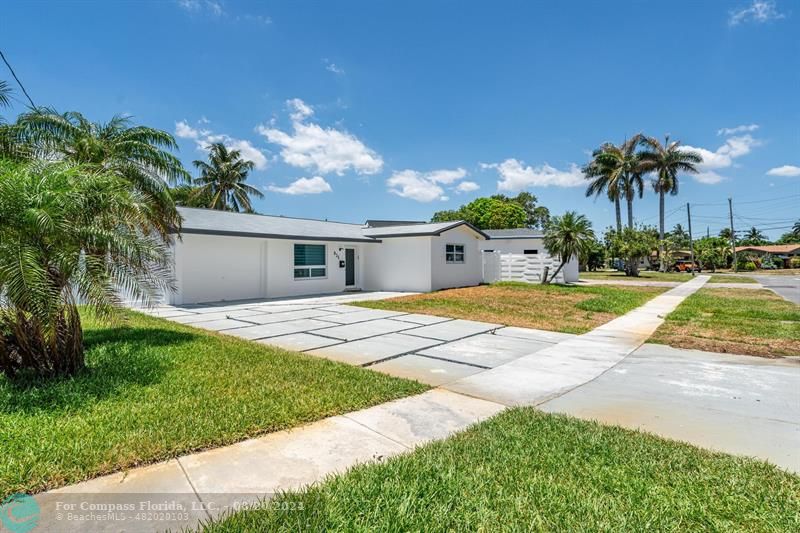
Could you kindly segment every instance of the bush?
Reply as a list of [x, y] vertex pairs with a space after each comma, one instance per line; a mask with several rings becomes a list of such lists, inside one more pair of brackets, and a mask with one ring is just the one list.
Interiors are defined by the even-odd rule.
[[792, 268], [800, 268], [800, 256], [796, 257], [794, 257], [790, 258], [789, 263], [789, 267]]
[[755, 263], [751, 261], [749, 261], [744, 264], [744, 266], [743, 270], [748, 271], [753, 271], [757, 270], [757, 267]]

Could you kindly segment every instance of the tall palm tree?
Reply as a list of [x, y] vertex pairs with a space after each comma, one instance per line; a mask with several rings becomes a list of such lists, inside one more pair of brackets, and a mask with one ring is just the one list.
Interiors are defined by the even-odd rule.
[[242, 159], [239, 150], [229, 150], [221, 143], [215, 143], [210, 146], [208, 163], [197, 160], [192, 163], [200, 172], [200, 176], [193, 181], [198, 186], [197, 195], [206, 195], [211, 197], [209, 208], [221, 210], [253, 212], [250, 195], [263, 199], [263, 194], [256, 188], [245, 183], [249, 173], [255, 167], [252, 161]]
[[547, 284], [553, 281], [565, 265], [574, 257], [578, 258], [586, 256], [593, 247], [595, 240], [595, 235], [588, 220], [584, 215], [580, 215], [573, 211], [568, 211], [562, 216], [552, 217], [546, 227], [543, 239], [543, 244], [551, 256], [559, 258], [560, 264], [549, 279], [543, 276], [542, 283]]
[[136, 192], [144, 196], [148, 210], [148, 219], [153, 229], [164, 236], [172, 230], [180, 227], [180, 218], [168, 190], [168, 183], [174, 184], [189, 180], [190, 176], [181, 163], [170, 151], [177, 150], [177, 144], [169, 133], [149, 127], [134, 125], [129, 117], [115, 116], [107, 123], [93, 123], [76, 111], [59, 114], [52, 110], [42, 108], [19, 116], [14, 126], [21, 142], [26, 145], [33, 158], [48, 161], [63, 161], [79, 164], [81, 168], [95, 172], [111, 173], [126, 180]]
[[6, 107], [10, 106], [11, 89], [8, 83], [4, 80], [0, 80], [0, 107]]
[[604, 152], [607, 147], [611, 147], [614, 145], [607, 143], [592, 152], [592, 161], [583, 167], [582, 171], [585, 177], [590, 183], [585, 193], [587, 197], [592, 196], [596, 197], [605, 192], [609, 200], [613, 202], [615, 207], [615, 213], [616, 229], [619, 233], [622, 228], [621, 209], [620, 200], [622, 190], [618, 179], [611, 179], [611, 175], [606, 167], [600, 163], [599, 158]]
[[798, 222], [795, 222], [792, 228], [791, 232], [794, 237], [800, 238], [800, 220], [796, 221]]
[[[670, 142], [668, 135], [663, 145], [654, 137], [643, 137], [641, 142], [646, 148], [639, 156], [641, 163], [641, 171], [645, 173], [654, 173], [653, 188], [659, 195], [659, 240], [664, 241], [665, 198], [665, 194], [677, 195], [679, 187], [678, 173], [698, 173], [697, 165], [703, 162], [702, 155], [695, 152], [682, 149], [679, 141]], [[660, 268], [661, 273], [666, 270], [666, 263], [661, 257], [663, 253], [663, 244], [659, 244]]]
[[584, 169], [584, 173], [587, 178], [593, 180], [586, 192], [586, 196], [599, 195], [604, 189], [611, 200], [615, 202], [617, 222], [617, 231], [621, 230], [621, 216], [619, 204], [620, 199], [624, 197], [627, 204], [627, 224], [629, 228], [633, 228], [633, 202], [636, 196], [642, 197], [644, 188], [644, 182], [637, 150], [642, 138], [642, 134], [637, 134], [618, 146], [611, 143], [605, 143], [592, 154], [593, 159]]
[[173, 286], [167, 240], [149, 230], [148, 206], [143, 195], [131, 189], [127, 181], [113, 173], [68, 163], [0, 161], [0, 372], [12, 376], [24, 371], [46, 376], [75, 374], [84, 366], [81, 322], [77, 302], [88, 305], [101, 317], [110, 316], [122, 303], [123, 294], [148, 304]]
[[748, 244], [753, 245], [757, 245], [766, 242], [766, 236], [759, 230], [755, 227], [751, 227], [745, 235], [744, 239]]

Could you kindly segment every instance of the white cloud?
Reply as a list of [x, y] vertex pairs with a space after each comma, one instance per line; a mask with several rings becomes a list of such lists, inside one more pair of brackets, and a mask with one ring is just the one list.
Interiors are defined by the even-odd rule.
[[177, 0], [178, 6], [189, 12], [197, 12], [206, 11], [216, 16], [221, 16], [226, 14], [222, 4], [214, 0]]
[[501, 179], [498, 182], [498, 190], [515, 192], [534, 186], [544, 187], [550, 186], [563, 187], [570, 187], [583, 186], [586, 182], [579, 166], [572, 163], [567, 170], [559, 170], [546, 163], [538, 167], [525, 166], [524, 162], [511, 158], [499, 163], [487, 164], [481, 162], [481, 167], [485, 169], [496, 169]]
[[290, 110], [290, 116], [293, 121], [301, 121], [309, 116], [313, 115], [313, 109], [300, 98], [294, 98], [286, 101], [286, 103]]
[[713, 171], [710, 170], [706, 171], [702, 171], [697, 174], [691, 176], [700, 183], [712, 185], [717, 184], [727, 179]]
[[402, 170], [394, 173], [386, 182], [388, 187], [389, 192], [405, 198], [409, 198], [421, 202], [429, 202], [440, 199], [444, 196], [444, 192], [443, 188], [432, 181], [426, 178], [419, 172], [412, 170]]
[[263, 152], [257, 148], [248, 140], [233, 138], [226, 134], [215, 134], [209, 130], [199, 130], [191, 126], [185, 121], [177, 121], [175, 127], [175, 135], [180, 138], [191, 139], [195, 141], [197, 148], [203, 151], [208, 151], [211, 144], [220, 142], [230, 149], [239, 150], [243, 159], [249, 160], [253, 162], [257, 170], [264, 170], [267, 166], [267, 159]]
[[185, 121], [180, 121], [175, 123], [175, 135], [180, 138], [197, 139], [200, 135], [200, 131], [192, 127]]
[[762, 23], [785, 18], [784, 14], [779, 12], [777, 8], [774, 0], [753, 0], [752, 5], [736, 10], [729, 11], [728, 25], [732, 26], [736, 26], [742, 23], [751, 22]]
[[731, 128], [722, 128], [717, 131], [717, 135], [722, 135], [726, 136], [741, 133], [746, 133], [753, 132], [759, 129], [759, 125], [755, 124], [751, 124], [747, 125], [741, 125]]
[[464, 181], [459, 184], [454, 190], [458, 193], [466, 193], [476, 191], [481, 187], [477, 183], [470, 181]]
[[[450, 185], [466, 176], [468, 172], [462, 168], [455, 169], [444, 169], [436, 170], [425, 173], [408, 169], [395, 172], [386, 182], [390, 193], [422, 202], [430, 202], [436, 200], [445, 201], [449, 200], [449, 196], [445, 195], [443, 185]], [[454, 190], [458, 191], [458, 186]], [[461, 184], [473, 182], [465, 182]]]
[[296, 98], [288, 101], [293, 132], [289, 133], [276, 128], [271, 124], [258, 126], [257, 131], [266, 137], [267, 141], [282, 147], [280, 154], [284, 162], [292, 166], [316, 171], [323, 174], [334, 172], [339, 175], [351, 169], [360, 174], [370, 175], [381, 171], [383, 167], [383, 160], [380, 155], [368, 147], [356, 137], [347, 131], [334, 128], [326, 128], [305, 120], [313, 115], [313, 109], [300, 99]]
[[345, 73], [344, 69], [340, 67], [326, 58], [323, 58], [323, 62], [326, 70], [333, 73], [337, 75], [344, 75]]
[[789, 177], [793, 177], [800, 176], [800, 167], [792, 165], [785, 165], [770, 169], [766, 174], [772, 176]]
[[[762, 142], [748, 134], [746, 135], [730, 137], [725, 140], [724, 144], [713, 151], [703, 148], [688, 146], [684, 146], [685, 149], [697, 152], [703, 158], [703, 162], [697, 166], [701, 174], [716, 169], [728, 168], [734, 165], [734, 160], [751, 152], [753, 148], [759, 146]], [[702, 181], [699, 175], [693, 175], [695, 179], [704, 183], [717, 183], [722, 180], [712, 181]]]
[[[688, 146], [683, 146], [684, 149], [696, 152], [703, 158], [703, 162], [697, 165], [699, 173], [691, 176], [697, 181], [704, 184], [716, 184], [728, 179], [714, 171], [721, 169], [729, 168], [735, 165], [735, 159], [748, 154], [762, 142], [748, 134], [744, 135], [728, 137], [723, 144], [713, 151], [704, 148]], [[750, 126], [733, 127], [729, 130], [735, 130], [744, 131], [738, 128], [752, 127]]]
[[271, 191], [284, 194], [294, 195], [317, 194], [333, 191], [330, 185], [324, 178], [319, 176], [309, 178], [299, 178], [286, 187], [279, 187], [271, 185], [267, 188]]

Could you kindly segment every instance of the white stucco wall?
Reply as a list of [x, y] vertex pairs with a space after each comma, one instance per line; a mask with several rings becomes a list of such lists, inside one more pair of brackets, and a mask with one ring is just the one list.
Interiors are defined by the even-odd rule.
[[364, 283], [363, 288], [367, 290], [377, 290], [427, 292], [431, 291], [431, 237], [405, 237], [383, 238], [381, 243], [364, 245]]
[[[345, 268], [339, 267], [339, 258], [345, 259], [343, 248], [354, 248], [356, 260], [356, 287], [362, 287], [364, 278], [364, 260], [363, 247], [377, 244], [311, 241], [301, 241], [208, 235], [185, 234], [174, 246], [177, 291], [167, 298], [170, 303], [178, 304], [272, 297], [278, 297], [339, 292], [345, 290]], [[305, 279], [294, 279], [294, 243], [321, 244], [326, 245], [326, 260], [327, 274], [325, 278]]]
[[[493, 239], [486, 241], [479, 241], [479, 248], [482, 250], [489, 250], [498, 251], [502, 253], [523, 254], [525, 250], [533, 249], [538, 250], [538, 254], [548, 255], [541, 238], [519, 238], [517, 239]], [[577, 282], [579, 278], [579, 267], [577, 258], [572, 258], [563, 268], [565, 281], [570, 282]]]
[[[340, 292], [345, 290], [345, 268], [339, 267], [339, 261], [345, 259], [344, 248], [354, 248], [356, 260], [356, 287], [362, 287], [364, 276], [364, 257], [363, 248], [376, 246], [376, 243], [356, 244], [339, 242], [299, 241], [276, 239], [269, 239], [267, 245], [267, 297], [279, 297]], [[327, 277], [323, 278], [294, 279], [294, 244], [326, 244]]]
[[179, 304], [265, 297], [263, 257], [266, 243], [265, 239], [184, 234], [175, 244], [175, 273], [177, 281], [177, 291], [170, 296], [170, 302]]
[[[437, 290], [447, 288], [471, 286], [480, 284], [482, 280], [482, 262], [478, 242], [485, 242], [481, 236], [464, 225], [445, 232], [438, 236], [431, 237], [431, 249], [430, 254], [432, 275], [431, 290]], [[445, 257], [447, 244], [464, 245], [465, 259], [463, 264], [448, 264]]]

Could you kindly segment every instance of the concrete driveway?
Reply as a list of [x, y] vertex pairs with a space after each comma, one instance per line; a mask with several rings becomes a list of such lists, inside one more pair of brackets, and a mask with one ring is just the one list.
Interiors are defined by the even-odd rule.
[[707, 448], [765, 459], [786, 469], [800, 473], [800, 361], [796, 359], [773, 359], [677, 349], [662, 345], [646, 344], [596, 379], [540, 406], [544, 411], [565, 413], [582, 418], [647, 431]]
[[140, 311], [159, 317], [196, 327], [355, 365], [396, 376], [413, 379], [435, 386], [443, 385], [508, 363], [575, 336], [567, 334], [504, 326], [496, 324], [423, 315], [370, 309], [346, 305], [350, 302], [397, 297], [408, 293], [372, 292], [273, 300], [257, 300], [185, 306], [166, 306]]

